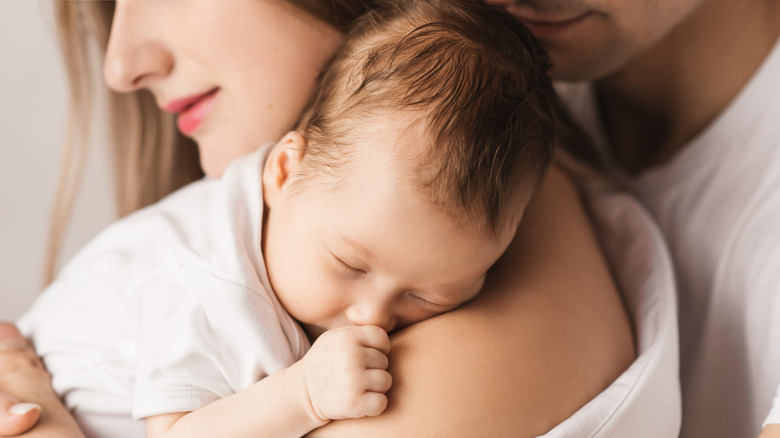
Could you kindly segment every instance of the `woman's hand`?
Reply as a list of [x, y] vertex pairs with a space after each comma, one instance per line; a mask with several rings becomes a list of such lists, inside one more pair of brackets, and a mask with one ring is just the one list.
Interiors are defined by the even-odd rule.
[[17, 398], [9, 394], [0, 392], [0, 436], [16, 436], [32, 428], [38, 420], [41, 407], [34, 403], [26, 403], [22, 402]]
[[14, 386], [23, 385], [28, 381], [36, 386], [42, 384], [49, 385], [49, 377], [44, 370], [39, 360], [32, 349], [19, 332], [12, 324], [0, 323], [0, 436], [13, 436], [18, 435], [32, 428], [39, 419], [41, 406], [35, 403], [24, 402], [6, 391], [12, 390]]
[[76, 423], [53, 390], [50, 377], [32, 348], [13, 325], [6, 323], [0, 323], [0, 436], [16, 436], [24, 433], [25, 437], [37, 437], [80, 438], [84, 436], [77, 427]]

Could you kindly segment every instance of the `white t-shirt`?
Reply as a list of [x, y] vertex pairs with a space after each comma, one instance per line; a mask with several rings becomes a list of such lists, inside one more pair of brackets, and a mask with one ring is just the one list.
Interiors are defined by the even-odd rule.
[[[683, 399], [683, 437], [756, 437], [765, 423], [780, 423], [780, 221], [780, 44], [779, 40], [764, 63], [737, 97], [713, 122], [670, 161], [632, 178], [623, 177], [654, 216], [668, 241], [676, 267], [679, 292], [680, 368]], [[605, 162], [611, 162], [591, 88], [585, 84], [560, 84], [559, 91], [575, 117], [599, 145]]]
[[585, 191], [585, 200], [596, 230], [633, 324], [637, 348], [637, 358], [612, 384], [570, 417], [542, 437], [548, 438], [677, 438], [681, 421], [676, 293], [671, 258], [660, 231], [648, 213], [634, 197], [622, 190], [588, 185]]
[[153, 415], [194, 410], [238, 391], [302, 358], [310, 345], [298, 323], [287, 314], [271, 290], [261, 251], [263, 207], [261, 171], [269, 146], [233, 162], [220, 180], [203, 180], [190, 185], [155, 204], [113, 224], [88, 245], [68, 265], [19, 322], [20, 330], [31, 339], [53, 377], [52, 383], [89, 437], [144, 437], [143, 421], [135, 421]]

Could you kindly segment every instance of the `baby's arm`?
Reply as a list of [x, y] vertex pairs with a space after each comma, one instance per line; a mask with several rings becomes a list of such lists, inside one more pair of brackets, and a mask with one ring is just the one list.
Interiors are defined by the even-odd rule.
[[386, 332], [379, 327], [369, 326], [333, 329], [321, 335], [304, 358], [288, 368], [279, 371], [237, 393], [219, 400], [193, 412], [161, 415], [146, 418], [147, 437], [212, 437], [217, 436], [254, 437], [260, 434], [277, 437], [299, 437], [333, 419], [356, 418], [379, 415], [387, 405], [386, 391], [391, 387], [391, 378], [387, 370], [390, 343]]

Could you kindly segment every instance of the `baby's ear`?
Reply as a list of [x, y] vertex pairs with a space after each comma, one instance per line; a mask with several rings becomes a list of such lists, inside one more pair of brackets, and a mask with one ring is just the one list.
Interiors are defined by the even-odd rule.
[[265, 201], [270, 207], [280, 193], [283, 187], [288, 181], [294, 170], [300, 164], [305, 144], [305, 140], [301, 134], [295, 131], [290, 131], [273, 147], [268, 156], [264, 166], [263, 175], [263, 189]]

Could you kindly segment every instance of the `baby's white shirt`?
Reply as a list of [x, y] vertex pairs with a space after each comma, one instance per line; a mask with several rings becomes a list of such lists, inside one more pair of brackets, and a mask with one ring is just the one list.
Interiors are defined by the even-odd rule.
[[287, 314], [271, 289], [261, 250], [263, 207], [261, 172], [270, 144], [232, 163], [221, 179], [205, 179], [189, 185], [156, 204], [135, 213], [111, 225], [74, 257], [18, 323], [21, 331], [30, 338], [53, 378], [52, 383], [89, 437], [144, 437], [143, 421], [136, 421], [152, 415], [195, 410], [220, 398], [228, 396], [301, 359], [310, 346], [299, 324]]

